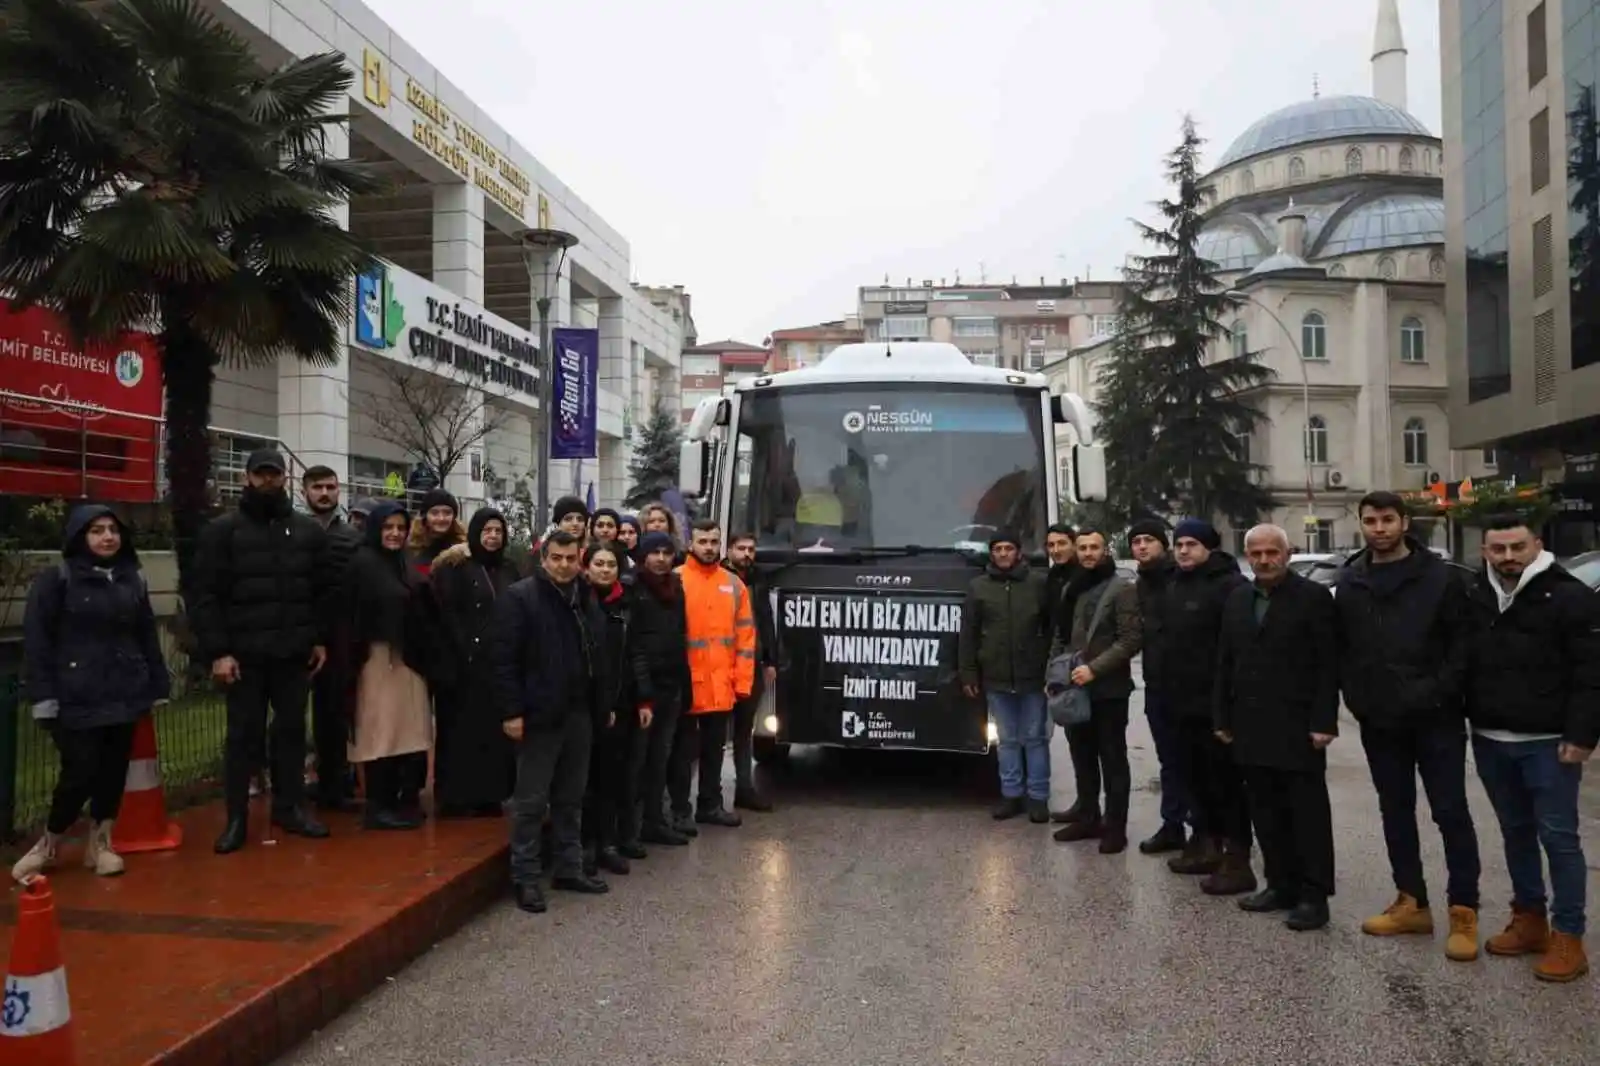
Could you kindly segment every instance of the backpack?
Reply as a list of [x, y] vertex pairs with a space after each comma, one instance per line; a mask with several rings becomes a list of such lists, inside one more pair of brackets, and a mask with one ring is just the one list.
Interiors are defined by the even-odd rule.
[[1092, 642], [1107, 608], [1126, 582], [1120, 575], [1112, 575], [1097, 601], [1085, 637], [1084, 650], [1063, 652], [1051, 658], [1047, 664], [1046, 679], [1047, 706], [1053, 721], [1064, 728], [1088, 723], [1092, 716], [1092, 705], [1088, 689], [1071, 681], [1071, 674], [1077, 667], [1085, 664], [1087, 648]]

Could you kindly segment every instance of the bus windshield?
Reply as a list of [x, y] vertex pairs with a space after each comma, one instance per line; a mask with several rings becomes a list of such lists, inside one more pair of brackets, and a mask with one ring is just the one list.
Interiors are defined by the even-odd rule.
[[1001, 528], [1018, 534], [1026, 551], [1041, 548], [1047, 519], [1045, 442], [1039, 391], [995, 386], [917, 383], [849, 384], [752, 390], [742, 394], [736, 442], [731, 528], [755, 532], [760, 547], [819, 551], [873, 548], [986, 546], [990, 536]]

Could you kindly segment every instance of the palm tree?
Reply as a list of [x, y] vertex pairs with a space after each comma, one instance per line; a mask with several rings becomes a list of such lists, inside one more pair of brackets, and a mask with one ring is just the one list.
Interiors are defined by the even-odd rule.
[[159, 339], [166, 404], [166, 461], [181, 587], [187, 591], [189, 563], [208, 509], [207, 486], [211, 463], [208, 417], [216, 367], [270, 364], [285, 352], [314, 364], [335, 364], [345, 348], [345, 326], [352, 304], [353, 275], [365, 266], [367, 255], [332, 213], [350, 198], [382, 187], [361, 165], [327, 157], [327, 133], [338, 124], [352, 76], [338, 53], [308, 56], [268, 73], [242, 40], [191, 0], [0, 0], [0, 290], [19, 306], [43, 305], [61, 315], [79, 340], [107, 339], [129, 329], [149, 330]]

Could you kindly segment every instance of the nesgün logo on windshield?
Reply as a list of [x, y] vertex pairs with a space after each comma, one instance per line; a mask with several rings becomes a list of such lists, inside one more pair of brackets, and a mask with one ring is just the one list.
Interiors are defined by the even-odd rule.
[[845, 413], [841, 420], [842, 426], [847, 433], [856, 434], [867, 430], [882, 432], [925, 432], [933, 430], [934, 418], [932, 412], [920, 410], [903, 410], [887, 411], [875, 406], [864, 412], [852, 410]]

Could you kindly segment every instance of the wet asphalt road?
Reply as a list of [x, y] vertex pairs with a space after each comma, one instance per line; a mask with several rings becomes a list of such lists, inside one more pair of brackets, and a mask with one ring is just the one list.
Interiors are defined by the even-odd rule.
[[[986, 812], [996, 793], [989, 760], [808, 751], [766, 781], [781, 807], [774, 815], [748, 815], [742, 829], [710, 831], [688, 849], [659, 849], [600, 899], [556, 895], [546, 916], [522, 915], [507, 902], [487, 912], [285, 1059], [284, 1066], [598, 1063], [676, 1066], [898, 1066], [902, 1064], [1104, 1064], [1561, 1066], [1600, 1061], [1600, 973], [1563, 987], [1535, 982], [1525, 960], [1489, 958], [1458, 965], [1442, 957], [1443, 936], [1380, 941], [1360, 934], [1358, 921], [1393, 898], [1375, 805], [1353, 722], [1329, 758], [1340, 868], [1333, 925], [1319, 933], [1293, 934], [1272, 917], [1246, 915], [1143, 855], [1100, 856], [1091, 844], [1060, 845], [1023, 819], [995, 825]], [[1474, 781], [1472, 802], [1484, 848], [1484, 932], [1499, 930], [1510, 893], [1492, 812]], [[1156, 823], [1155, 760], [1141, 714], [1135, 714], [1133, 832], [1148, 833]], [[1584, 800], [1590, 871], [1600, 869], [1600, 797], [1591, 785]], [[1430, 886], [1443, 899], [1443, 867], [1435, 831], [1423, 821]], [[1053, 745], [1057, 805], [1071, 800], [1070, 770], [1059, 731]], [[1600, 879], [1590, 873], [1592, 912]]]

